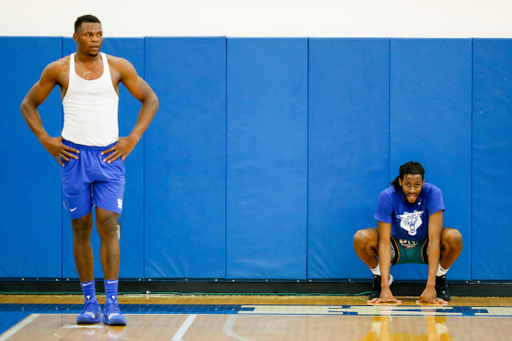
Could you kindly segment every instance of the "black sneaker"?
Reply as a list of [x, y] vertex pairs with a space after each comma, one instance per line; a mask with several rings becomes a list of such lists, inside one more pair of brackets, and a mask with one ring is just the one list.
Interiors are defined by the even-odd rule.
[[[374, 275], [373, 278], [373, 282], [372, 289], [370, 292], [369, 296], [369, 300], [371, 300], [375, 298], [380, 298], [381, 288], [381, 276], [379, 275]], [[393, 277], [390, 273], [389, 278], [389, 285], [391, 285], [393, 281]]]
[[444, 276], [436, 276], [436, 281], [435, 288], [437, 295], [438, 298], [441, 298], [446, 301], [450, 301], [451, 297], [451, 296], [446, 279], [446, 275], [442, 275]]

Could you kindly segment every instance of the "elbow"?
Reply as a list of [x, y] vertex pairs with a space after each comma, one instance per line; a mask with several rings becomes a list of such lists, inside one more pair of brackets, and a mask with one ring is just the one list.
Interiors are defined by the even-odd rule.
[[153, 102], [154, 111], [156, 112], [158, 110], [159, 106], [159, 101], [157, 96], [156, 95], [155, 93], [154, 96], [152, 103]]
[[379, 245], [381, 245], [385, 247], [390, 247], [391, 243], [389, 238], [380, 238], [379, 236]]
[[439, 245], [440, 247], [441, 243], [441, 238], [438, 236], [432, 236], [434, 237], [429, 237], [429, 242], [428, 246], [430, 247], [431, 246], [435, 246]]
[[148, 109], [148, 110], [154, 114], [158, 109], [159, 105], [159, 101], [158, 98], [154, 92], [150, 94], [145, 98], [145, 99], [141, 101], [143, 107]]
[[379, 250], [382, 250], [387, 251], [391, 249], [391, 247], [389, 239], [387, 240], [379, 240]]
[[29, 105], [26, 97], [21, 103], [20, 108], [21, 113], [23, 117], [26, 117], [26, 115]]

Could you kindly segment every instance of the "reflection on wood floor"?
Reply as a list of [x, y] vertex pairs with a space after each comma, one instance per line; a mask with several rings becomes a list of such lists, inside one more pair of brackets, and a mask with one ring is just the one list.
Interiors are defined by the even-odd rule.
[[111, 327], [100, 324], [85, 326], [76, 325], [76, 315], [82, 308], [83, 297], [77, 296], [20, 296], [0, 295], [0, 318], [4, 323], [12, 316], [11, 328], [0, 334], [0, 341], [31, 340], [182, 340], [186, 341], [205, 340], [292, 340], [297, 341], [338, 340], [465, 340], [510, 340], [512, 333], [512, 298], [453, 298], [448, 306], [417, 305], [414, 298], [401, 298], [405, 301], [399, 306], [368, 306], [364, 297], [305, 296], [122, 296], [119, 300], [128, 320], [128, 327]]

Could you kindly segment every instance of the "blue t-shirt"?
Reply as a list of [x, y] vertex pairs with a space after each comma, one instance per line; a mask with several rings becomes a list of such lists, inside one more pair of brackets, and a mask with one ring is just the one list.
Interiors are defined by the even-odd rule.
[[439, 188], [426, 182], [423, 186], [422, 191], [415, 204], [409, 204], [403, 197], [402, 190], [396, 191], [392, 186], [381, 192], [374, 218], [384, 223], [391, 223], [391, 235], [396, 239], [400, 240], [401, 244], [406, 241], [417, 242], [423, 242], [428, 236], [429, 216], [441, 210], [445, 210], [442, 194]]

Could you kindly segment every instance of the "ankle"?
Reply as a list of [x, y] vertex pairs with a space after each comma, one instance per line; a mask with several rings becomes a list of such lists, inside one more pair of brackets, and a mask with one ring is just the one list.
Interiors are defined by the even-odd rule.
[[370, 268], [370, 269], [374, 275], [376, 275], [380, 276], [381, 274], [380, 270], [380, 266], [378, 263], [377, 266], [373, 269]]
[[82, 282], [80, 283], [84, 296], [87, 301], [94, 300], [96, 299], [95, 292], [95, 280], [87, 282]]
[[445, 268], [442, 268], [440, 263], [439, 262], [438, 267], [436, 274], [437, 277], [445, 276], [447, 272], [449, 269], [450, 268], [443, 269]]
[[116, 279], [109, 279], [111, 280], [106, 280], [104, 281], [105, 289], [105, 293], [107, 300], [114, 300], [117, 298], [118, 294], [118, 280]]

